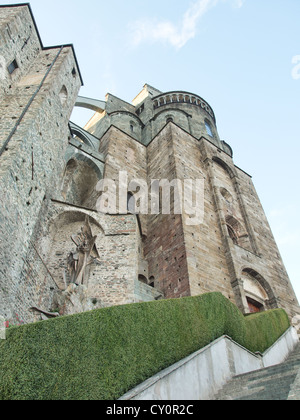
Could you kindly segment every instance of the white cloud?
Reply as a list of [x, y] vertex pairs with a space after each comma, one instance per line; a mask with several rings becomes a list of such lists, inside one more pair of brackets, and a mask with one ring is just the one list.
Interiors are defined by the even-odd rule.
[[245, 1], [246, 0], [233, 0], [233, 7], [238, 8], [240, 8], [244, 5]]
[[131, 26], [132, 38], [132, 42], [135, 47], [146, 41], [154, 43], [155, 42], [164, 42], [178, 49], [182, 48], [188, 41], [196, 36], [198, 24], [202, 17], [211, 9], [217, 5], [220, 1], [230, 3], [233, 8], [241, 8], [246, 0], [197, 0], [192, 4], [184, 14], [181, 20], [180, 24], [175, 24], [169, 21], [159, 21], [152, 19], [145, 19], [134, 22]]

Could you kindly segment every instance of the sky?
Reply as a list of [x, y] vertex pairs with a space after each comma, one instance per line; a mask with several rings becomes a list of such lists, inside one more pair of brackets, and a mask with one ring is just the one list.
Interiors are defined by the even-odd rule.
[[[299, 156], [300, 152], [300, 0], [163, 0], [31, 0], [31, 5], [43, 43], [47, 46], [73, 43], [84, 82], [80, 95], [104, 100], [108, 92], [130, 103], [147, 82], [163, 92], [181, 90], [201, 95], [212, 107], [216, 114], [219, 136], [233, 147], [235, 164], [253, 176], [253, 180], [269, 221], [294, 288], [300, 302], [300, 267], [298, 263], [300, 244]], [[76, 110], [71, 117], [73, 121], [83, 126], [91, 116], [90, 111]], [[4, 0], [3, 4], [16, 4], [16, 0]]]

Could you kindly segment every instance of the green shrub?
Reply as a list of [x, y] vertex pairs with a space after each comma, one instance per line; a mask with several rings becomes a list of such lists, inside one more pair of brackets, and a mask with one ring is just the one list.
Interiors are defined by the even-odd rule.
[[7, 331], [7, 340], [0, 342], [0, 399], [5, 400], [100, 400], [117, 399], [129, 390], [161, 370], [198, 350], [225, 334], [253, 351], [259, 351], [273, 344], [276, 340], [288, 327], [288, 320], [284, 311], [273, 311], [245, 318], [233, 304], [219, 293], [212, 293], [196, 297], [128, 305], [97, 310], [87, 313], [64, 317], [12, 329]]
[[290, 321], [285, 311], [280, 309], [271, 310], [271, 311], [254, 314], [245, 318], [247, 331], [245, 345], [246, 348], [253, 352], [264, 352], [273, 345], [290, 326]]

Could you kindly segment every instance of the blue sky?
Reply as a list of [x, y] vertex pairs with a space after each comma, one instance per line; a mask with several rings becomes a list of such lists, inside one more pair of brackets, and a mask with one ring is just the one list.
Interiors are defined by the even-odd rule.
[[[300, 0], [112, 0], [108, 1], [96, 0], [32, 0], [31, 5], [45, 46], [73, 43], [75, 48], [85, 85], [81, 91], [81, 95], [103, 99], [108, 91], [130, 103], [146, 82], [162, 91], [183, 90], [198, 94], [208, 101], [215, 111], [220, 137], [233, 147], [235, 164], [251, 174], [266, 212], [292, 282], [300, 301], [300, 269], [298, 263], [300, 244], [300, 212], [298, 158], [300, 151], [300, 49]], [[71, 118], [82, 125], [89, 119], [90, 114], [76, 111]], [[16, 0], [3, 2], [14, 4]]]

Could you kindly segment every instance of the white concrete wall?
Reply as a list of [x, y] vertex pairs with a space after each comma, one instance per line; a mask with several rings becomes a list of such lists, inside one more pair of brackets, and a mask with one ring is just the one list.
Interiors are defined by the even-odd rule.
[[280, 363], [287, 358], [290, 353], [292, 352], [295, 347], [295, 345], [299, 340], [296, 329], [291, 327], [283, 336], [280, 340], [279, 340], [269, 349], [264, 353], [263, 358], [263, 366], [266, 367], [272, 366]]
[[231, 379], [237, 375], [257, 370], [283, 362], [295, 347], [298, 342], [298, 337], [294, 328], [290, 328], [264, 355], [252, 353], [236, 343], [227, 336], [222, 337], [203, 349], [159, 373], [126, 394], [119, 400], [175, 400], [179, 401], [200, 400], [208, 400]]

